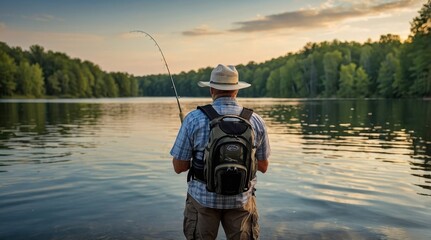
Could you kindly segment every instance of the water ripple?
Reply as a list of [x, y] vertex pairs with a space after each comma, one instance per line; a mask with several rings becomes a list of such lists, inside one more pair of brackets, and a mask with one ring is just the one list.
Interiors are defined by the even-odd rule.
[[[126, 236], [130, 239], [177, 239], [181, 234], [184, 201], [187, 187], [185, 174], [178, 175], [173, 172], [169, 151], [180, 125], [175, 101], [167, 99], [152, 99], [45, 101], [0, 104], [0, 235], [0, 239], [120, 239]], [[386, 109], [386, 101], [263, 100], [243, 99], [243, 103], [262, 115], [267, 124], [272, 153], [267, 174], [258, 173], [257, 195], [263, 239], [426, 239], [431, 233], [428, 227], [431, 217], [429, 201], [431, 194], [430, 128], [420, 116], [431, 107], [407, 101], [409, 107], [395, 105]], [[189, 111], [211, 99], [184, 99], [184, 111]], [[1, 104], [12, 104], [7, 107]]]

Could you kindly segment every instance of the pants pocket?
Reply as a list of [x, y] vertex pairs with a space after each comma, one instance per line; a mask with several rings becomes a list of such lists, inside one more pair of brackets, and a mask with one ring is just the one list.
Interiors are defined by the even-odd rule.
[[257, 240], [260, 234], [260, 228], [258, 222], [258, 216], [257, 209], [252, 213], [251, 217], [252, 221], [251, 227], [252, 225], [252, 239], [253, 239]]
[[184, 213], [183, 230], [185, 236], [187, 240], [194, 240], [198, 239], [197, 230], [197, 223], [198, 213], [196, 209], [193, 205], [190, 199], [190, 196], [187, 196], [186, 201]]
[[244, 209], [247, 213], [247, 215], [243, 220], [242, 224], [241, 225], [241, 240], [244, 239], [255, 239], [255, 240], [259, 238], [260, 230], [259, 224], [258, 221], [258, 213], [256, 205], [256, 201], [255, 196], [251, 196], [244, 208]]

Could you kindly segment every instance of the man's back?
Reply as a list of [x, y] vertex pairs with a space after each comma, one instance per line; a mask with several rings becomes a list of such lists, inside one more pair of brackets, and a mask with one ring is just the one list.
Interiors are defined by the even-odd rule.
[[[204, 162], [203, 161], [205, 147], [208, 141], [210, 129], [208, 117], [201, 110], [194, 110], [188, 114], [184, 120], [183, 125], [178, 135], [181, 136], [180, 145], [174, 145], [171, 154], [178, 159], [193, 159], [192, 166], [196, 166], [203, 169]], [[200, 181], [194, 180], [189, 182], [188, 193], [197, 201], [201, 204], [207, 207], [221, 209], [228, 209], [240, 207], [247, 202], [248, 198], [252, 195], [253, 188], [257, 180], [253, 178], [250, 190], [244, 193], [231, 196], [227, 196], [213, 193], [206, 190], [206, 185]], [[266, 160], [269, 155], [269, 144], [261, 144], [268, 142], [264, 123], [260, 116], [254, 112], [250, 120], [255, 134], [255, 139], [256, 157], [257, 161]], [[230, 114], [235, 115], [239, 115], [243, 109], [234, 98], [220, 97], [213, 102], [214, 109], [221, 115], [225, 115]]]
[[[188, 191], [184, 215], [184, 233], [187, 239], [216, 239], [220, 222], [222, 224], [228, 239], [256, 239], [259, 234], [259, 227], [257, 219], [257, 210], [255, 203], [254, 188], [257, 178], [251, 179], [248, 191], [234, 195], [224, 195], [207, 191], [206, 182], [196, 178], [194, 169], [204, 170], [204, 156], [205, 148], [209, 140], [210, 128], [208, 117], [201, 110], [194, 110], [187, 115], [182, 124], [171, 152], [175, 172], [179, 173], [189, 171]], [[231, 114], [238, 115], [243, 109], [236, 100], [238, 90], [250, 86], [250, 84], [238, 81], [238, 73], [234, 66], [226, 66], [220, 64], [212, 71], [210, 81], [197, 83], [202, 87], [209, 87], [214, 109], [221, 115]], [[250, 119], [254, 134], [255, 157], [257, 161], [257, 170], [263, 173], [267, 170], [270, 151], [268, 136], [264, 122], [260, 116], [253, 113]]]

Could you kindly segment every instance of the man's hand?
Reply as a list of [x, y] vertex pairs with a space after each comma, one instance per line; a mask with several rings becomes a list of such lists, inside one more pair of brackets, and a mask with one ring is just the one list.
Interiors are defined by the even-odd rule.
[[258, 160], [258, 170], [263, 173], [265, 173], [267, 170], [269, 163], [269, 161], [267, 160]]
[[187, 171], [190, 167], [190, 160], [180, 160], [173, 158], [173, 165], [174, 171], [178, 174], [182, 172], [183, 172]]

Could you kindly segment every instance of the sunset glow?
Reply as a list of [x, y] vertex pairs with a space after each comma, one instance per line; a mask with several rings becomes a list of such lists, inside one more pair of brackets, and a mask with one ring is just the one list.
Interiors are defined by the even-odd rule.
[[117, 1], [63, 1], [32, 1], [19, 0], [0, 3], [0, 40], [13, 47], [17, 46], [27, 49], [32, 45], [40, 45], [47, 50], [63, 52], [74, 58], [92, 61], [106, 71], [119, 71], [139, 75], [167, 73], [156, 49], [144, 35], [129, 33], [133, 30], [143, 30], [154, 36], [162, 48], [173, 73], [193, 70], [222, 63], [237, 64], [246, 64], [251, 61], [262, 62], [300, 50], [308, 42], [319, 42], [332, 40], [365, 42], [369, 39], [377, 41], [382, 34], [399, 34], [402, 40], [406, 39], [410, 31], [410, 23], [417, 13], [424, 1], [412, 0], [395, 0], [385, 1], [375, 0], [361, 1], [341, 0], [283, 1], [279, 0], [263, 1], [199, 1], [195, 0], [177, 1], [139, 1], [135, 0]]

